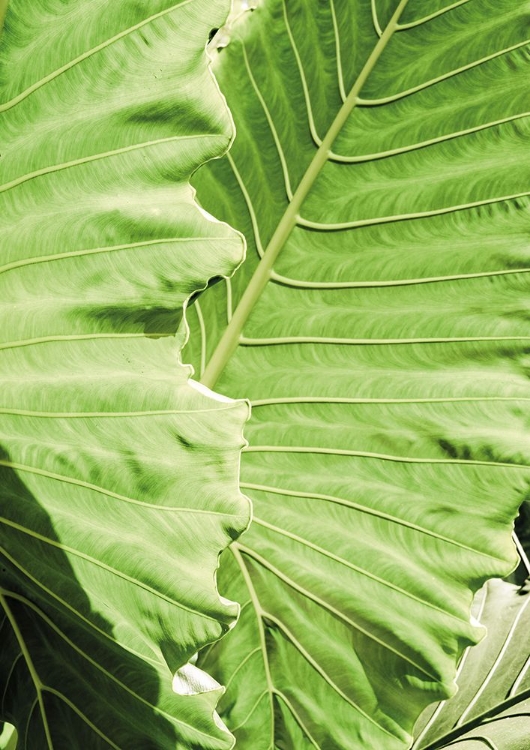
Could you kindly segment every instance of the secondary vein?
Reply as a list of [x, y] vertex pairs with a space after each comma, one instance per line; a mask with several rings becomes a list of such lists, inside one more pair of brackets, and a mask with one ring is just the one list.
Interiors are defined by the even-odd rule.
[[358, 96], [368, 77], [387, 45], [409, 0], [401, 0], [395, 12], [364, 66], [348, 96], [338, 113], [299, 184], [290, 203], [276, 229], [263, 256], [242, 297], [201, 378], [201, 383], [212, 389], [238, 345], [243, 327], [270, 279], [273, 265], [297, 223], [299, 211], [317, 177], [328, 160], [333, 143], [341, 131], [344, 124], [358, 103]]

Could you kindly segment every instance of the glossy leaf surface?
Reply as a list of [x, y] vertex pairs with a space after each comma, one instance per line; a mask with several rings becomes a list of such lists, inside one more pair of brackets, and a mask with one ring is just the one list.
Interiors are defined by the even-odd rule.
[[407, 748], [416, 717], [428, 703], [453, 694], [456, 663], [464, 648], [480, 639], [484, 631], [468, 619], [473, 594], [489, 576], [506, 576], [517, 560], [510, 536], [513, 518], [528, 488], [528, 302], [530, 261], [528, 253], [528, 39], [527, 4], [481, 0], [467, 2], [266, 0], [221, 31], [215, 72], [236, 121], [237, 139], [228, 157], [201, 170], [194, 179], [202, 205], [243, 232], [248, 240], [248, 260], [232, 281], [219, 283], [200, 296], [189, 316], [194, 330], [187, 353], [207, 384], [230, 396], [250, 397], [253, 407], [242, 467], [242, 488], [255, 502], [252, 529], [227, 554], [220, 581], [221, 591], [244, 604], [241, 621], [229, 637], [204, 653], [200, 663], [228, 687], [222, 714], [243, 748], [256, 750], [316, 748]]
[[188, 178], [201, 163], [225, 152], [232, 134], [231, 120], [208, 67], [205, 45], [211, 27], [223, 23], [229, 4], [210, 0], [77, 1], [55, 2], [11, 0], [0, 42], [0, 485], [0, 684], [1, 718], [18, 727], [20, 749], [93, 749], [230, 748], [234, 740], [213, 715], [220, 691], [214, 680], [187, 663], [198, 648], [220, 637], [236, 620], [238, 605], [220, 598], [214, 581], [220, 551], [248, 525], [248, 506], [237, 487], [242, 428], [249, 407], [215, 395], [188, 381], [192, 370], [179, 361], [185, 334], [182, 318], [187, 298], [214, 276], [230, 273], [242, 257], [242, 240], [226, 226], [210, 219], [197, 207]]

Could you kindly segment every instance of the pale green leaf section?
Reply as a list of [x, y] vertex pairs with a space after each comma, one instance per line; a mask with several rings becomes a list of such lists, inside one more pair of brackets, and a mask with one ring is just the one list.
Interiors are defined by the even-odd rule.
[[230, 7], [224, 0], [10, 1], [0, 46], [0, 644], [0, 718], [17, 726], [19, 750], [231, 748], [233, 739], [214, 713], [222, 689], [209, 676], [187, 663], [199, 647], [216, 640], [234, 624], [239, 605], [220, 597], [215, 583], [219, 553], [248, 525], [249, 505], [238, 489], [242, 428], [249, 406], [214, 394], [190, 380], [192, 369], [181, 364], [180, 350], [187, 334], [183, 316], [189, 297], [214, 277], [230, 275], [243, 256], [243, 241], [231, 228], [203, 214], [188, 180], [199, 165], [226, 152], [234, 127], [210, 70], [205, 47], [210, 27], [222, 24]]
[[16, 750], [17, 740], [17, 736], [16, 731], [13, 725], [9, 724], [5, 724], [3, 727], [3, 731], [0, 734], [0, 746], [1, 750]]
[[475, 614], [487, 628], [488, 637], [475, 648], [465, 652], [459, 665], [457, 680], [459, 691], [455, 698], [428, 709], [418, 722], [413, 750], [434, 750], [448, 747], [469, 750], [482, 746], [504, 750], [515, 750], [527, 747], [530, 730], [530, 650], [528, 642], [530, 623], [530, 598], [528, 584], [521, 588], [500, 580], [492, 580], [477, 594], [474, 603]]
[[511, 536], [513, 518], [528, 489], [530, 458], [527, 409], [530, 396], [528, 381], [530, 261], [528, 246], [529, 205], [528, 4], [494, 0], [464, 2], [375, 0], [265, 0], [222, 32], [231, 43], [219, 52], [214, 69], [236, 120], [237, 138], [228, 157], [201, 170], [194, 179], [202, 204], [247, 235], [248, 259], [232, 281], [217, 284], [200, 297], [200, 313], [189, 310], [193, 334], [188, 351], [206, 383], [231, 396], [248, 396], [254, 404], [242, 466], [242, 488], [255, 503], [252, 529], [228, 552], [219, 585], [226, 595], [245, 604], [239, 625], [227, 639], [204, 653], [200, 662], [228, 686], [221, 713], [242, 747], [254, 750], [303, 750], [310, 748], [403, 750], [411, 745], [414, 721], [428, 703], [453, 695], [456, 664], [464, 648], [479, 641], [485, 631], [469, 618], [473, 594], [488, 577], [507, 575], [517, 560]]

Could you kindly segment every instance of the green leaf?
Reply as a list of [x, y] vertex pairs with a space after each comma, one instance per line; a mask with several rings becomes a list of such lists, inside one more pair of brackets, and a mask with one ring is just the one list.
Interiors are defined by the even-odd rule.
[[520, 588], [500, 580], [492, 580], [475, 596], [474, 613], [487, 628], [488, 636], [475, 648], [465, 652], [459, 665], [457, 681], [459, 692], [455, 698], [428, 709], [418, 721], [414, 750], [433, 750], [437, 748], [454, 747], [471, 750], [479, 745], [504, 750], [525, 750], [530, 732], [530, 650], [528, 646], [528, 633], [530, 625], [530, 598], [528, 586]]
[[242, 487], [254, 501], [254, 521], [249, 532], [231, 548], [221, 569], [220, 591], [244, 604], [240, 624], [229, 637], [202, 654], [200, 663], [227, 686], [221, 713], [242, 747], [257, 750], [312, 748], [408, 748], [415, 719], [428, 703], [453, 695], [456, 664], [464, 648], [479, 641], [485, 631], [468, 618], [473, 594], [490, 576], [506, 576], [517, 562], [511, 536], [513, 518], [528, 489], [529, 449], [527, 427], [529, 331], [528, 178], [528, 7], [505, 0], [446, 3], [289, 0], [265, 0], [254, 13], [236, 14], [214, 43], [225, 44], [213, 68], [235, 118], [237, 137], [228, 157], [201, 170], [194, 179], [202, 205], [246, 234], [249, 257], [234, 279], [216, 285], [198, 298], [189, 314], [193, 332], [187, 354], [203, 374], [202, 381], [228, 395], [250, 397], [253, 408], [242, 465]]
[[188, 298], [213, 276], [230, 274], [242, 257], [242, 241], [230, 228], [205, 215], [196, 205], [189, 177], [200, 164], [227, 151], [233, 126], [208, 66], [205, 47], [210, 27], [222, 24], [229, 9], [225, 0], [62, 1], [10, 0], [0, 46], [0, 300], [0, 487], [0, 718], [18, 726], [19, 748], [141, 748], [230, 748], [234, 740], [213, 714], [221, 689], [217, 683], [188, 662], [198, 648], [219, 638], [235, 621], [239, 605], [220, 598], [215, 581], [219, 554], [248, 524], [248, 505], [238, 489], [239, 457], [248, 405], [215, 395], [190, 380], [191, 368], [180, 363], [180, 350], [187, 334], [182, 318]]
[[17, 737], [15, 728], [9, 724], [4, 724], [2, 732], [0, 734], [0, 748], [3, 750], [16, 750], [17, 742]]
[[3, 28], [3, 24], [5, 16], [7, 10], [8, 0], [0, 0], [0, 35], [1, 35]]

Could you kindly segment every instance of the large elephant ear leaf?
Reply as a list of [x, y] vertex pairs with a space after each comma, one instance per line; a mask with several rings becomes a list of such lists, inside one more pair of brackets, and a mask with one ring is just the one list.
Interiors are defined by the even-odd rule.
[[188, 178], [200, 164], [225, 152], [232, 136], [231, 119], [211, 73], [205, 48], [210, 29], [223, 23], [230, 5], [223, 0], [61, 1], [10, 0], [0, 44], [0, 319], [0, 641], [0, 718], [18, 727], [20, 749], [111, 748], [119, 749], [229, 748], [234, 740], [214, 714], [221, 687], [189, 661], [198, 648], [219, 638], [234, 623], [239, 606], [219, 596], [215, 580], [219, 554], [248, 524], [248, 504], [238, 490], [239, 457], [248, 406], [214, 394], [190, 381], [191, 367], [181, 365], [180, 350], [187, 331], [182, 319], [188, 298], [213, 276], [229, 275], [243, 256], [243, 242], [233, 230], [207, 216], [197, 205]]
[[505, 750], [522, 750], [527, 747], [530, 734], [530, 649], [528, 639], [530, 624], [530, 592], [528, 584], [520, 588], [501, 580], [491, 580], [475, 596], [474, 613], [487, 628], [488, 636], [477, 647], [465, 652], [459, 664], [457, 682], [459, 689], [456, 697], [426, 710], [418, 722], [413, 750], [437, 750], [448, 747], [469, 750], [481, 746]]
[[528, 490], [529, 447], [527, 434], [530, 262], [528, 246], [529, 195], [528, 8], [511, 0], [429, 1], [268, 0], [242, 4], [214, 42], [221, 48], [214, 69], [236, 121], [237, 139], [227, 158], [202, 168], [194, 178], [201, 204], [245, 233], [249, 242], [248, 258], [236, 276], [200, 295], [189, 315], [195, 331], [189, 351], [205, 383], [230, 396], [248, 395], [253, 406], [242, 465], [242, 486], [255, 503], [252, 529], [228, 551], [220, 582], [226, 595], [244, 603], [240, 624], [228, 637], [203, 653], [200, 663], [227, 686], [221, 713], [241, 745], [254, 750], [324, 748], [408, 748], [416, 718], [428, 703], [453, 695], [457, 660], [465, 647], [478, 641], [485, 631], [469, 618], [473, 594], [489, 576], [506, 576], [517, 560], [511, 537], [513, 517]]

